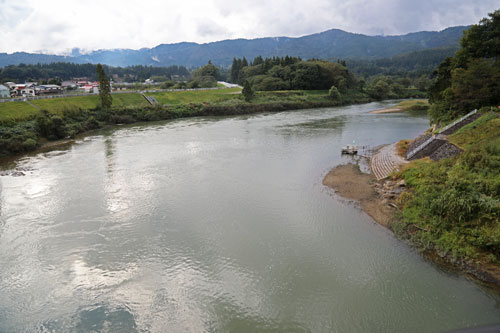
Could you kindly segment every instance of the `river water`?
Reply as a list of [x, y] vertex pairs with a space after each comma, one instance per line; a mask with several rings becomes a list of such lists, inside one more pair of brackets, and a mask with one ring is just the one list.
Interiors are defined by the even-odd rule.
[[198, 118], [120, 127], [96, 132], [67, 147], [22, 158], [3, 166], [3, 170], [24, 170], [25, 176], [0, 176], [0, 332], [28, 331], [193, 332], [428, 332], [500, 322], [499, 298], [466, 279], [444, 271], [428, 262], [361, 211], [354, 203], [343, 200], [322, 184], [322, 179], [333, 166], [352, 160], [339, 154], [341, 146], [352, 143], [374, 146], [416, 136], [427, 128], [428, 122], [424, 116], [402, 114], [370, 114], [366, 112], [391, 104], [374, 103], [363, 105], [223, 118]]

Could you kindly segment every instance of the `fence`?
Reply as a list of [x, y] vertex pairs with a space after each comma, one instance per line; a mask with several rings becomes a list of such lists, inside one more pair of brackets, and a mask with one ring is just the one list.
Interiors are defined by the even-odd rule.
[[462, 117], [458, 119], [446, 126], [440, 129], [439, 129], [438, 133], [442, 133], [448, 129], [454, 126], [464, 120], [473, 115], [477, 113], [477, 109], [474, 110]]

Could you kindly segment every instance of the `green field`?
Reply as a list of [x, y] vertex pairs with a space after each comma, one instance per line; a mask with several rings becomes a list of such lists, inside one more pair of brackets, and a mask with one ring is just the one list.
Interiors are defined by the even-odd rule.
[[[226, 89], [179, 91], [171, 91], [148, 93], [145, 95], [154, 97], [159, 104], [170, 105], [206, 104], [217, 105], [231, 105], [246, 104], [241, 96], [241, 88], [226, 88]], [[328, 102], [328, 92], [322, 90], [318, 91], [268, 91], [256, 92], [252, 104], [287, 103]], [[98, 108], [100, 103], [99, 95], [90, 95], [86, 96], [80, 96], [35, 100], [30, 102], [42, 109], [56, 114], [60, 114], [65, 110], [81, 108], [79, 109], [89, 110]], [[5, 120], [12, 120], [21, 121], [29, 118], [37, 114], [38, 109], [26, 102], [11, 102], [7, 103], [0, 103], [0, 121]], [[138, 108], [145, 107], [149, 105], [145, 98], [141, 94], [135, 93], [128, 93], [124, 94], [113, 94], [113, 108], [134, 107]]]
[[[83, 96], [60, 98], [36, 100], [31, 102], [43, 109], [56, 113], [59, 113], [66, 109], [76, 108], [87, 109], [94, 109], [100, 105], [100, 100], [98, 95], [91, 95], [87, 96]], [[128, 94], [113, 94], [113, 106], [119, 107], [128, 106], [145, 106], [149, 105], [148, 103], [142, 95], [135, 93]]]
[[240, 88], [226, 88], [228, 89], [206, 90], [180, 91], [174, 91], [150, 93], [146, 93], [147, 96], [151, 96], [155, 98], [160, 104], [174, 104], [197, 103], [215, 103], [237, 98], [241, 90]]
[[[41, 109], [44, 109], [54, 113], [60, 113], [64, 110], [77, 108], [86, 109], [94, 109], [100, 105], [99, 95], [90, 95], [88, 96], [81, 96], [47, 99], [35, 100], [29, 101], [33, 104], [37, 106]], [[26, 119], [36, 114], [38, 109], [26, 102], [8, 102], [4, 103], [0, 103], [0, 121], [5, 120], [15, 120], [17, 121]], [[129, 93], [125, 94], [113, 94], [113, 107], [121, 107], [132, 106], [137, 107], [148, 106], [149, 104], [142, 95], [135, 93]]]
[[38, 109], [26, 102], [6, 102], [4, 103], [0, 103], [0, 121], [17, 120], [15, 121], [23, 120], [27, 119], [34, 115], [38, 112]]

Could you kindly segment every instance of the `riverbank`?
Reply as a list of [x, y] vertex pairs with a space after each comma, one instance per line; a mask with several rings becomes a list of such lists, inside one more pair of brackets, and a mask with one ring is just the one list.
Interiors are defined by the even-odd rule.
[[[488, 113], [449, 137], [449, 140], [460, 146], [463, 151], [461, 155], [436, 162], [426, 159], [413, 161], [390, 178], [376, 182], [375, 178], [362, 173], [353, 165], [334, 168], [325, 178], [323, 183], [332, 188], [342, 197], [358, 201], [363, 210], [381, 224], [393, 231], [398, 238], [406, 241], [434, 262], [473, 278], [496, 289], [500, 288], [500, 261], [499, 257], [500, 239], [500, 203], [498, 189], [498, 162], [500, 158], [500, 118], [498, 114]], [[372, 207], [385, 207], [389, 217], [379, 218]], [[350, 191], [349, 186], [358, 187], [358, 191]]]
[[[25, 116], [14, 112], [10, 112], [8, 119], [0, 119], [0, 156], [11, 156], [33, 151], [40, 147], [45, 140], [51, 141], [72, 138], [79, 134], [109, 125], [176, 119], [181, 118], [205, 116], [230, 116], [266, 112], [279, 112], [292, 110], [339, 106], [340, 102], [330, 99], [327, 91], [291, 91], [259, 92], [250, 103], [243, 100], [241, 96], [232, 94], [232, 89], [226, 89], [228, 93], [221, 93], [224, 89], [206, 92], [178, 92], [173, 100], [171, 95], [156, 96], [157, 100], [163, 104], [145, 106], [141, 104], [128, 106], [124, 105], [115, 106], [109, 110], [103, 110], [97, 107], [83, 106], [76, 104], [59, 104], [51, 100], [53, 110], [39, 110], [34, 113], [29, 113]], [[372, 101], [367, 95], [356, 92], [346, 93], [342, 105], [366, 103]], [[79, 100], [71, 100], [72, 103], [79, 103]]]
[[394, 214], [395, 209], [389, 205], [388, 201], [379, 195], [375, 189], [375, 184], [378, 184], [376, 180], [371, 174], [367, 174], [360, 171], [359, 167], [353, 164], [338, 165], [328, 173], [323, 180], [323, 184], [333, 189], [340, 196], [347, 199], [357, 201], [363, 210], [377, 222], [386, 227], [390, 227], [390, 222]]
[[412, 99], [410, 100], [406, 100], [399, 103], [396, 106], [388, 108], [376, 110], [371, 111], [370, 113], [374, 114], [397, 113], [405, 112], [410, 111], [425, 111], [429, 109], [429, 104], [427, 99]]

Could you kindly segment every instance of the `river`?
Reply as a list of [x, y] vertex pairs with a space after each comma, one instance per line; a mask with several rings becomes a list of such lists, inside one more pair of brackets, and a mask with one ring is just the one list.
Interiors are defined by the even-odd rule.
[[68, 146], [27, 156], [3, 165], [3, 171], [24, 170], [25, 176], [0, 176], [0, 332], [26, 331], [195, 332], [418, 332], [437, 331], [500, 322], [499, 298], [469, 280], [438, 268], [377, 224], [354, 204], [340, 198], [322, 184], [323, 177], [333, 166], [349, 162], [353, 158], [339, 155], [341, 146], [352, 143], [374, 146], [416, 136], [429, 126], [425, 116], [402, 114], [369, 114], [368, 111], [393, 105], [389, 103], [373, 103], [364, 105], [222, 118], [195, 118], [118, 127], [95, 132]]

